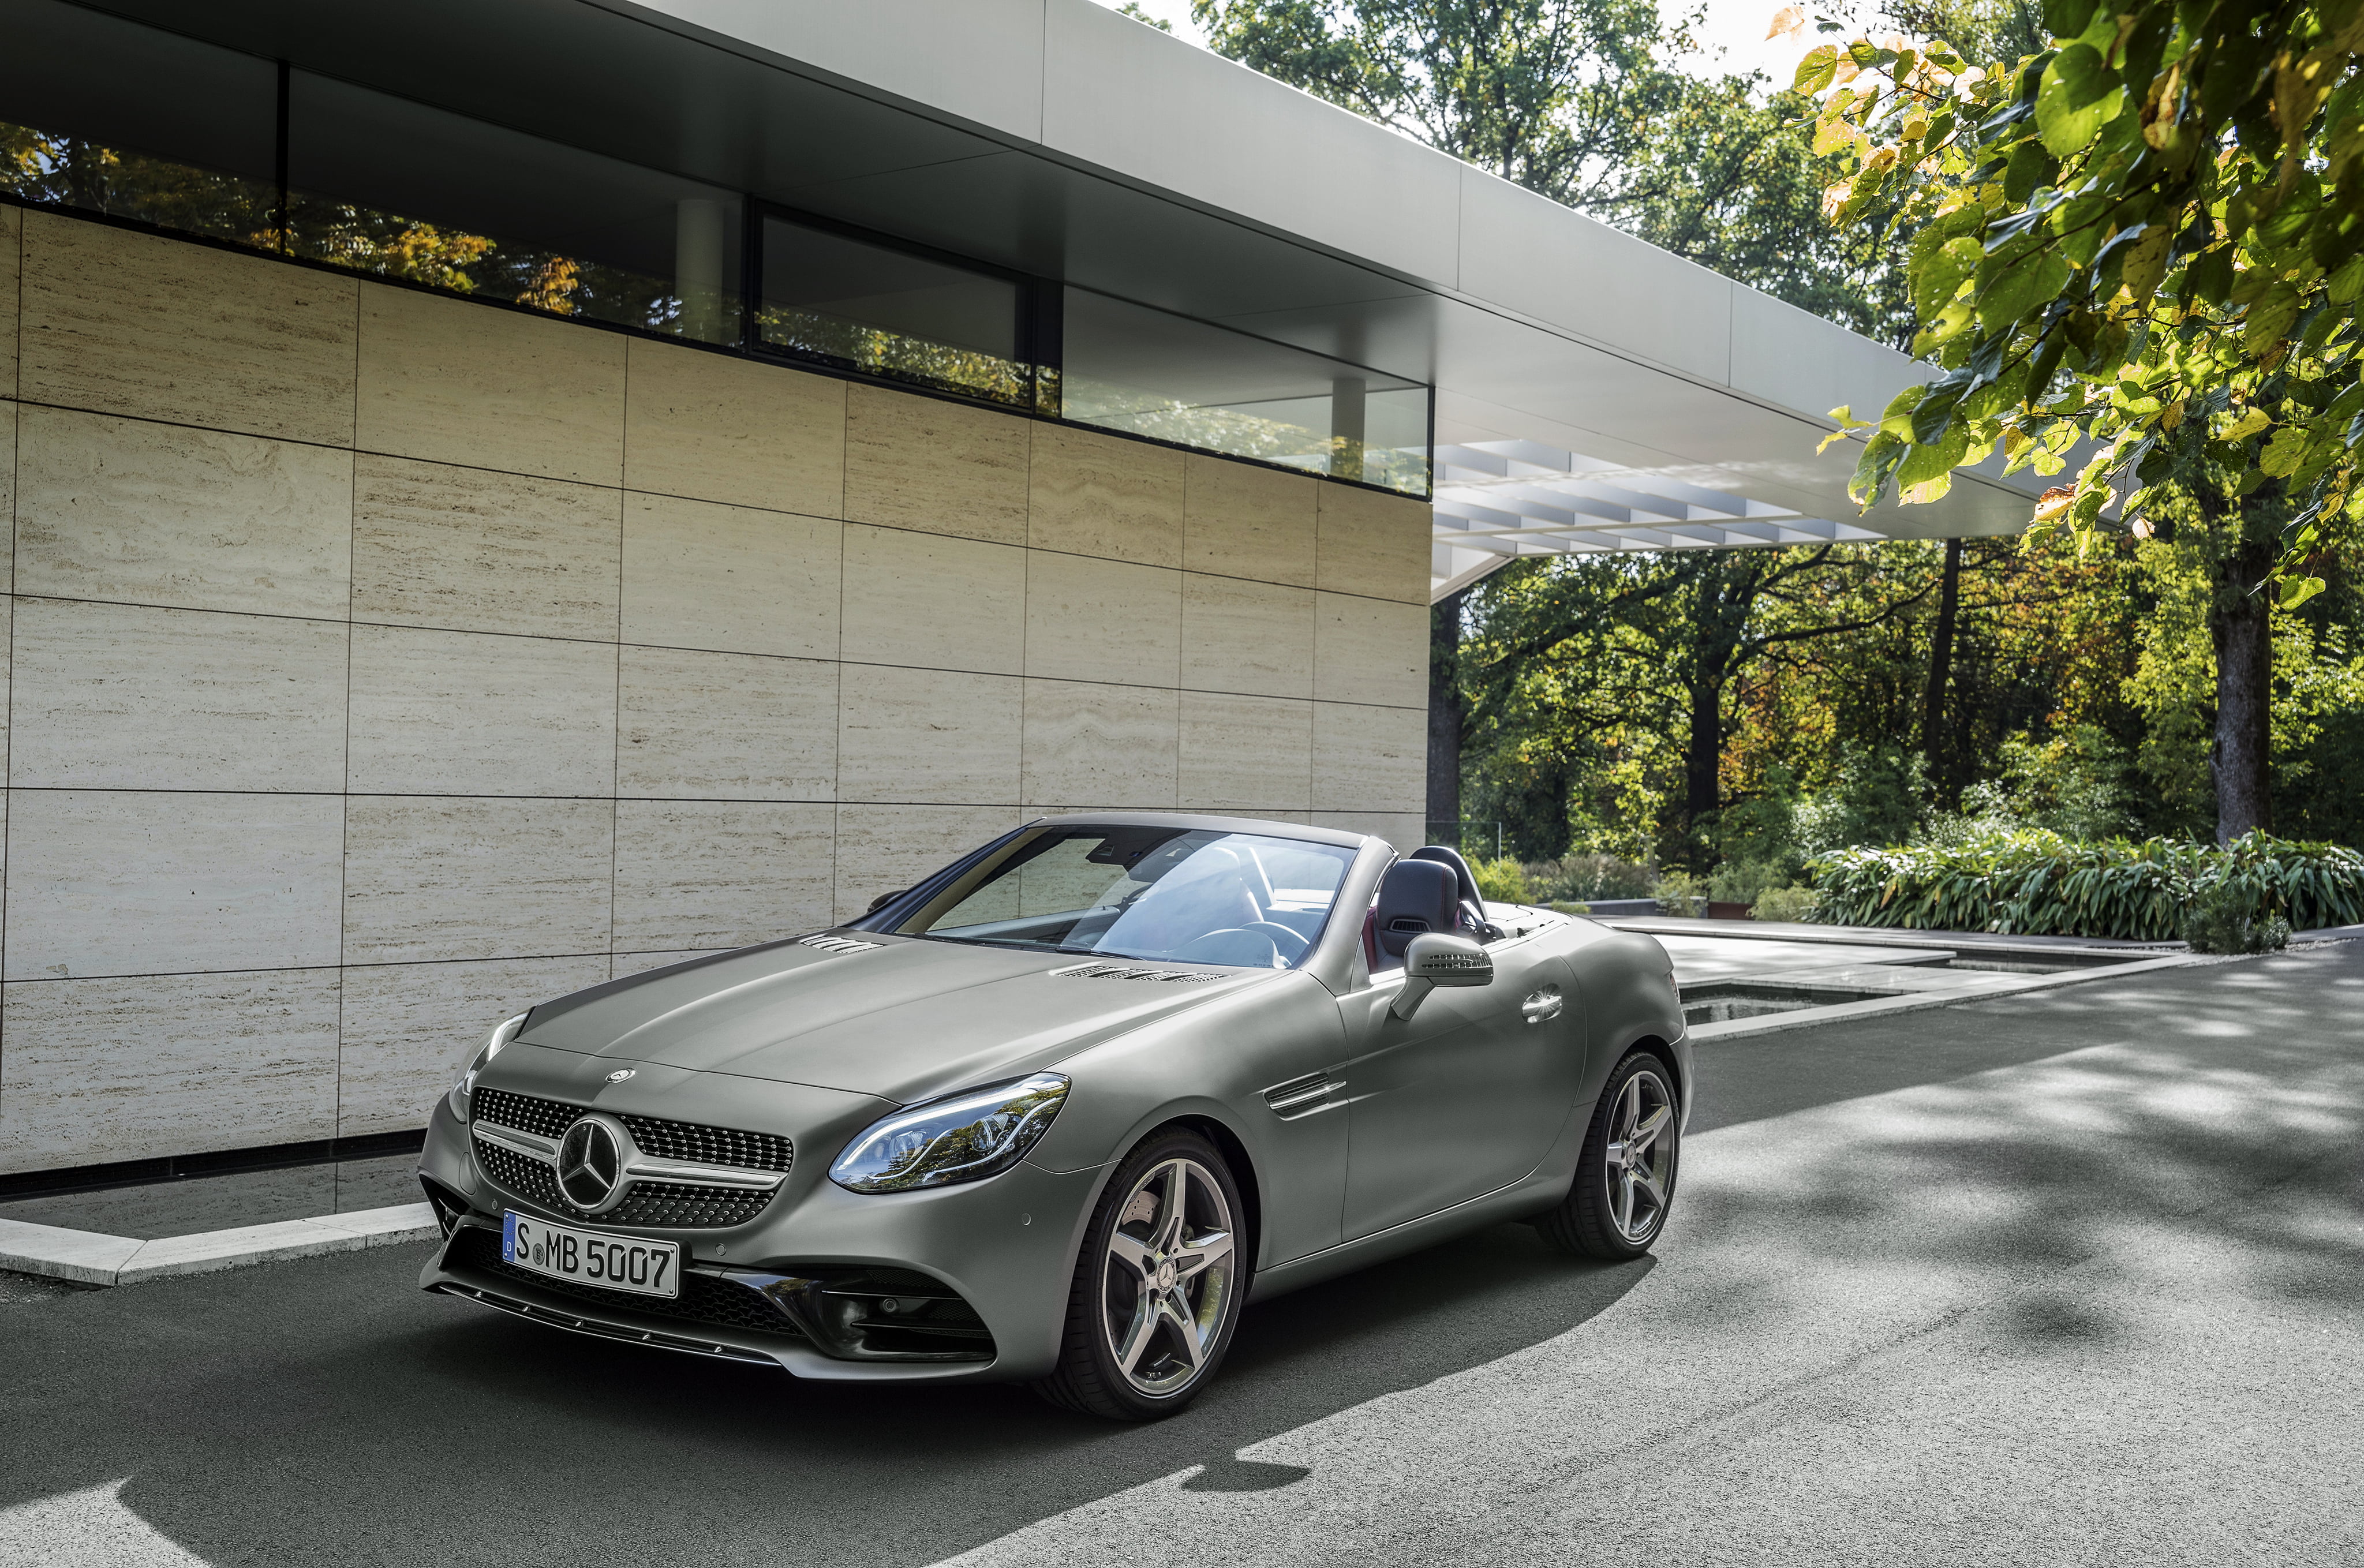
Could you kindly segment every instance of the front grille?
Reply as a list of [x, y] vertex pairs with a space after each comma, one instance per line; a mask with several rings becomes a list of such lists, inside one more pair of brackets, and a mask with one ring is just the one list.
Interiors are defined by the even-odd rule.
[[478, 1163], [495, 1183], [536, 1204], [571, 1213], [578, 1212], [563, 1202], [557, 1191], [552, 1166], [481, 1138], [473, 1140]]
[[797, 1328], [762, 1296], [739, 1284], [690, 1271], [680, 1275], [683, 1295], [674, 1300], [637, 1295], [550, 1277], [517, 1267], [501, 1259], [499, 1234], [477, 1226], [464, 1230], [452, 1245], [452, 1261], [588, 1303], [644, 1314], [706, 1323], [756, 1333], [802, 1340]]
[[481, 1120], [556, 1140], [583, 1113], [583, 1108], [548, 1100], [490, 1088], [479, 1088], [472, 1091], [472, 1119]]
[[641, 1151], [659, 1158], [785, 1173], [790, 1169], [793, 1157], [793, 1141], [783, 1136], [627, 1115], [620, 1118]]
[[775, 1195], [773, 1191], [753, 1191], [697, 1184], [637, 1180], [616, 1207], [594, 1216], [576, 1208], [560, 1196], [552, 1165], [479, 1138], [473, 1140], [479, 1163], [496, 1184], [535, 1204], [584, 1222], [660, 1229], [719, 1229], [746, 1224], [760, 1215]]
[[761, 1214], [775, 1195], [770, 1191], [751, 1191], [694, 1184], [642, 1181], [635, 1182], [620, 1203], [597, 1218], [627, 1226], [675, 1229], [713, 1229], [746, 1224]]
[[[619, 1116], [641, 1151], [661, 1158], [785, 1173], [792, 1167], [794, 1142], [786, 1136], [632, 1115]], [[485, 1087], [474, 1092], [473, 1118], [556, 1140], [588, 1107]]]

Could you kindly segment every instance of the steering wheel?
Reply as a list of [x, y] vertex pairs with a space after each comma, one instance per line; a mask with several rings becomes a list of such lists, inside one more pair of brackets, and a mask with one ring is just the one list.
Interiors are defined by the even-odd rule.
[[1273, 940], [1279, 958], [1284, 963], [1293, 963], [1304, 954], [1310, 944], [1305, 937], [1289, 927], [1268, 920], [1259, 920], [1241, 929], [1268, 936]]
[[1219, 929], [1198, 937], [1173, 954], [1176, 960], [1254, 968], [1277, 968], [1282, 966], [1278, 948], [1261, 921], [1253, 927]]

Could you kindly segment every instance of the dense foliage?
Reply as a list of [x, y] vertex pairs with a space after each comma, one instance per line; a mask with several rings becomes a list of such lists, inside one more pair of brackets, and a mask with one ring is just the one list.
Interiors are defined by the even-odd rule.
[[2195, 905], [2235, 903], [2247, 919], [2277, 916], [2296, 930], [2364, 922], [2364, 855], [2329, 844], [2279, 841], [2259, 833], [2221, 849], [2164, 839], [2083, 843], [2037, 829], [1984, 833], [1958, 842], [1896, 849], [1852, 848], [1833, 851], [1817, 862], [1815, 919], [1845, 925], [2160, 940], [2180, 939]]
[[[1473, 593], [1459, 678], [1469, 713], [1464, 810], [1491, 856], [1497, 822], [1509, 850], [1531, 863], [1613, 855], [1723, 881], [1713, 896], [1740, 902], [1797, 880], [1806, 859], [1844, 843], [1901, 844], [1979, 826], [2045, 828], [2073, 838], [2207, 836], [2215, 818], [2211, 761], [2215, 695], [2209, 614], [2216, 586], [2202, 539], [2191, 532], [2173, 539], [2115, 539], [2080, 554], [2068, 539], [1968, 541], [1962, 552], [1951, 659], [1940, 672], [1932, 655], [1944, 547], [1909, 543], [1790, 550], [1532, 561], [1505, 569]], [[2353, 549], [2326, 563], [2330, 592], [2272, 616], [2271, 774], [2276, 818], [2292, 836], [2364, 841], [2364, 606]]]
[[1909, 502], [1942, 495], [1955, 468], [2000, 450], [2012, 464], [2057, 473], [2082, 441], [2094, 446], [2073, 484], [2054, 487], [2036, 517], [2090, 535], [2117, 506], [2135, 517], [2169, 489], [2277, 526], [2282, 603], [2293, 606], [2326, 585], [2313, 561], [2364, 512], [2356, 450], [2364, 441], [2364, 382], [2356, 313], [2364, 278], [2364, 3], [2355, 0], [2044, 0], [2048, 47], [2024, 58], [1968, 62], [1947, 42], [1857, 39], [1817, 48], [1798, 70], [1797, 89], [1822, 96], [1816, 148], [1849, 158], [1855, 174], [1830, 193], [1838, 217], [1909, 228], [1911, 296], [1923, 328], [1913, 344], [1942, 373], [1900, 395], [1868, 430], [1855, 484], [1867, 504], [1893, 484]]

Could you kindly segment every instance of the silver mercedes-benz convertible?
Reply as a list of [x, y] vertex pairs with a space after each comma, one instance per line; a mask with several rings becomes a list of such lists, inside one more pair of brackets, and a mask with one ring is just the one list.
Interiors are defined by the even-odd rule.
[[1431, 847], [1404, 859], [1376, 837], [1220, 817], [1118, 813], [1032, 821], [833, 929], [634, 975], [535, 1006], [468, 1051], [433, 1115], [419, 1173], [445, 1234], [421, 1285], [566, 1329], [840, 1380], [1026, 1380], [1056, 1402], [1113, 1418], [1153, 1418], [1185, 1406], [1219, 1367], [1246, 1304], [1503, 1220], [1527, 1220], [1567, 1251], [1616, 1260], [1646, 1251], [1667, 1220], [1693, 1078], [1668, 957], [1656, 940], [1545, 910], [1487, 903], [1458, 854]]

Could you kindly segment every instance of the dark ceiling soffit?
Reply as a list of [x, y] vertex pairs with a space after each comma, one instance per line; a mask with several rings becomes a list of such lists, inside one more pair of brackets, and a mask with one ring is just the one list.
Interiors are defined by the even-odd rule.
[[601, 0], [414, 0], [400, 8], [319, 5], [317, 0], [102, 0], [106, 11], [549, 139], [928, 243], [998, 265], [1098, 288], [1205, 318], [1337, 307], [1432, 292], [1430, 286], [1008, 136], [663, 15]]
[[[1429, 311], [1442, 299], [1827, 430], [1827, 424], [1435, 284], [1392, 272], [858, 83], [620, 0], [411, 0], [399, 9], [303, 0], [106, 0], [95, 8], [631, 161], [723, 185], [1036, 275], [1060, 278], [1205, 319], [1241, 322], [1254, 317], [1308, 323], [1284, 340], [1414, 380], [1435, 381]], [[1385, 341], [1355, 342], [1374, 322]]]

